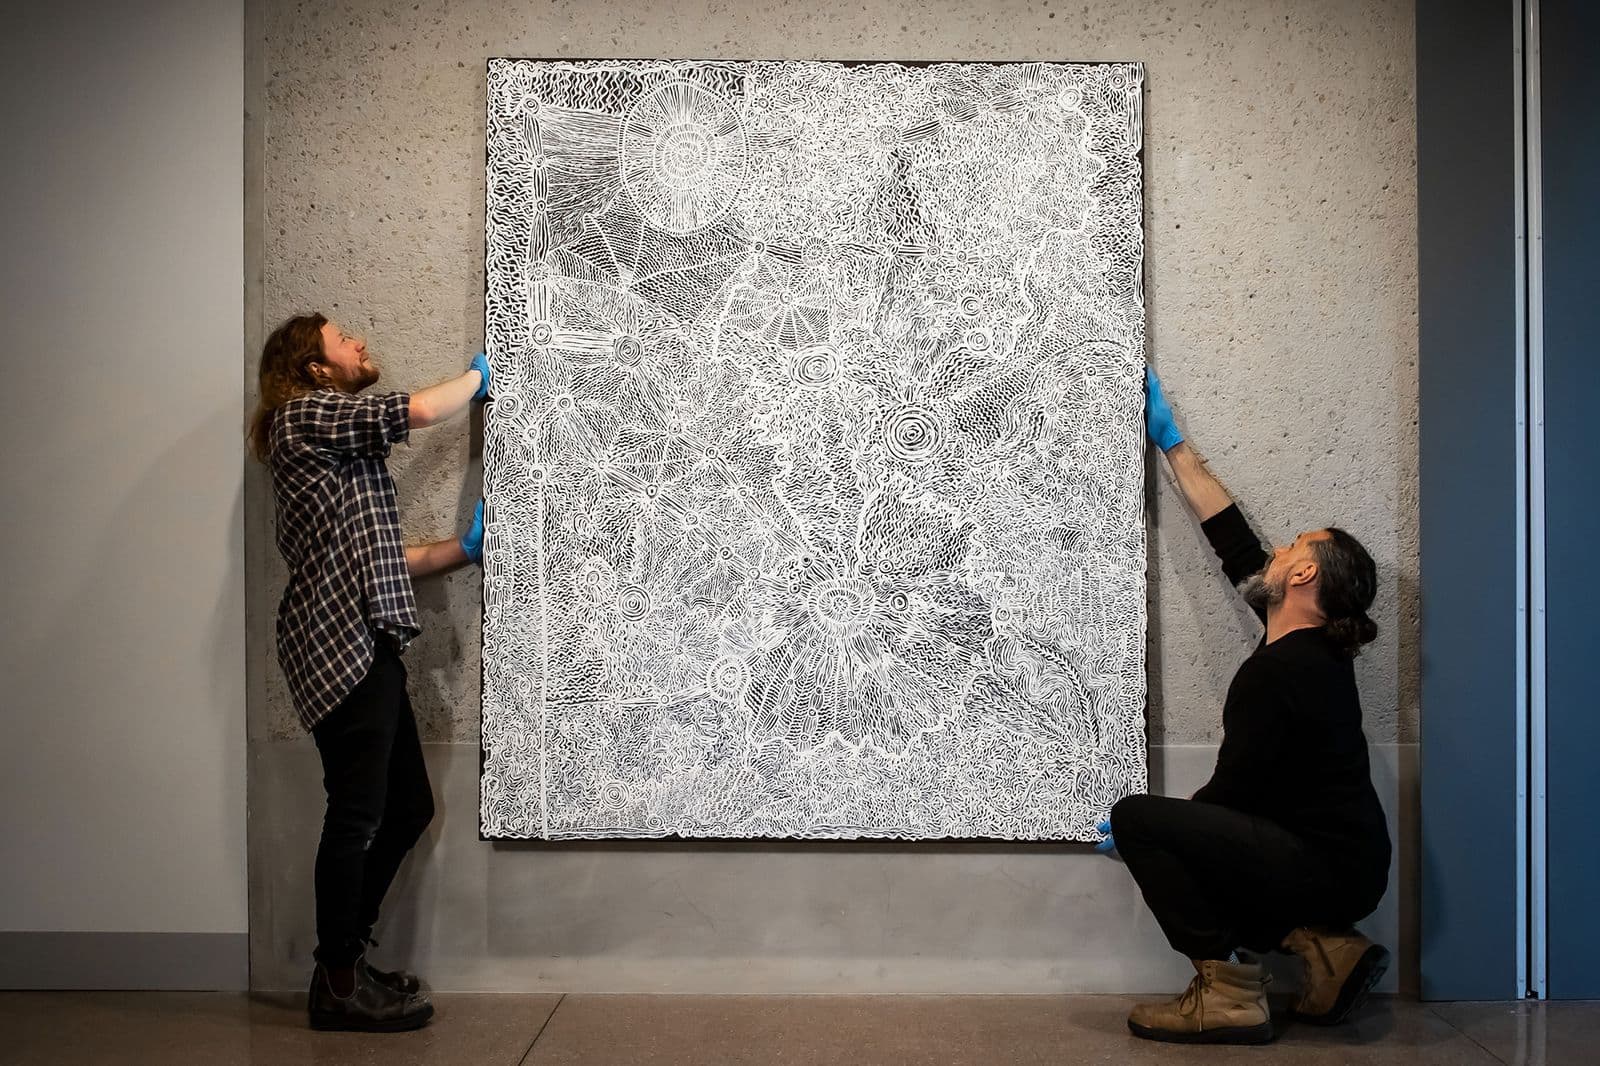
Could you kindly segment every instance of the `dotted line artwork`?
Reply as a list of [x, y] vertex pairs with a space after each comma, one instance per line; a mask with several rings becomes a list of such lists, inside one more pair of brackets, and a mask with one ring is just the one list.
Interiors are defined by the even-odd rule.
[[481, 827], [488, 838], [977, 838], [1089, 840], [1115, 799], [1145, 789], [1141, 68], [1138, 64], [953, 64], [492, 60], [488, 69], [486, 315], [495, 390], [485, 429], [486, 535]]

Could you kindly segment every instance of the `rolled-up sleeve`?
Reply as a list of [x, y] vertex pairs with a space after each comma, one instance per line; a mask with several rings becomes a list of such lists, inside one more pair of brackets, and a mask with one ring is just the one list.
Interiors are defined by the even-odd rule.
[[282, 430], [286, 443], [335, 454], [371, 458], [387, 456], [392, 445], [408, 440], [410, 426], [409, 395], [404, 393], [381, 395], [351, 395], [330, 390], [311, 394], [283, 408], [286, 419]]

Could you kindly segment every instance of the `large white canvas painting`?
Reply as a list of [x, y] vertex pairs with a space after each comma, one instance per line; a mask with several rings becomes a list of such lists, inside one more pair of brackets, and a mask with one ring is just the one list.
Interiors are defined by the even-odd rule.
[[487, 334], [495, 388], [484, 431], [487, 497], [481, 830], [489, 838], [711, 837], [1088, 839], [1115, 799], [1144, 789], [1145, 552], [1142, 503], [1141, 68], [1136, 64], [950, 64], [493, 60], [488, 67]]

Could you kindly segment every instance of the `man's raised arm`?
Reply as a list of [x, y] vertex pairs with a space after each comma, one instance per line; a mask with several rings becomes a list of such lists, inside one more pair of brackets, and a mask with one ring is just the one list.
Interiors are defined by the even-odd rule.
[[1203, 459], [1184, 439], [1176, 424], [1172, 409], [1163, 394], [1159, 380], [1147, 366], [1146, 375], [1147, 400], [1146, 405], [1147, 431], [1151, 439], [1163, 452], [1181, 491], [1195, 516], [1203, 522], [1227, 509], [1233, 502], [1226, 490], [1209, 470]]
[[1202, 457], [1184, 440], [1154, 372], [1146, 367], [1146, 420], [1148, 436], [1163, 452], [1180, 489], [1222, 564], [1225, 575], [1235, 585], [1265, 565], [1268, 556], [1265, 547], [1249, 526], [1227, 491], [1210, 471]]
[[489, 367], [485, 355], [481, 353], [475, 357], [467, 370], [463, 374], [410, 394], [410, 427], [416, 429], [425, 428], [448, 420], [462, 413], [473, 402], [485, 399], [491, 387]]

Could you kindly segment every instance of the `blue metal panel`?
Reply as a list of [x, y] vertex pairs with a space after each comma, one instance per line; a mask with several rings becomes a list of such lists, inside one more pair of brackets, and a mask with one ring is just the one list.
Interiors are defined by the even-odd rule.
[[1593, 612], [1600, 599], [1600, 574], [1594, 563], [1600, 496], [1595, 473], [1595, 404], [1600, 395], [1600, 92], [1600, 7], [1591, 0], [1540, 0], [1544, 310], [1546, 563], [1546, 685], [1549, 992], [1553, 998], [1600, 998], [1600, 849], [1595, 843], [1600, 821], [1600, 703], [1588, 675], [1600, 657], [1600, 629]]
[[1424, 999], [1504, 999], [1516, 996], [1521, 937], [1517, 740], [1522, 714], [1518, 679], [1524, 628], [1519, 617], [1520, 520], [1518, 407], [1519, 331], [1517, 220], [1518, 92], [1521, 76], [1514, 57], [1515, 5], [1503, 0], [1418, 0], [1417, 13], [1422, 649], [1421, 979]]

